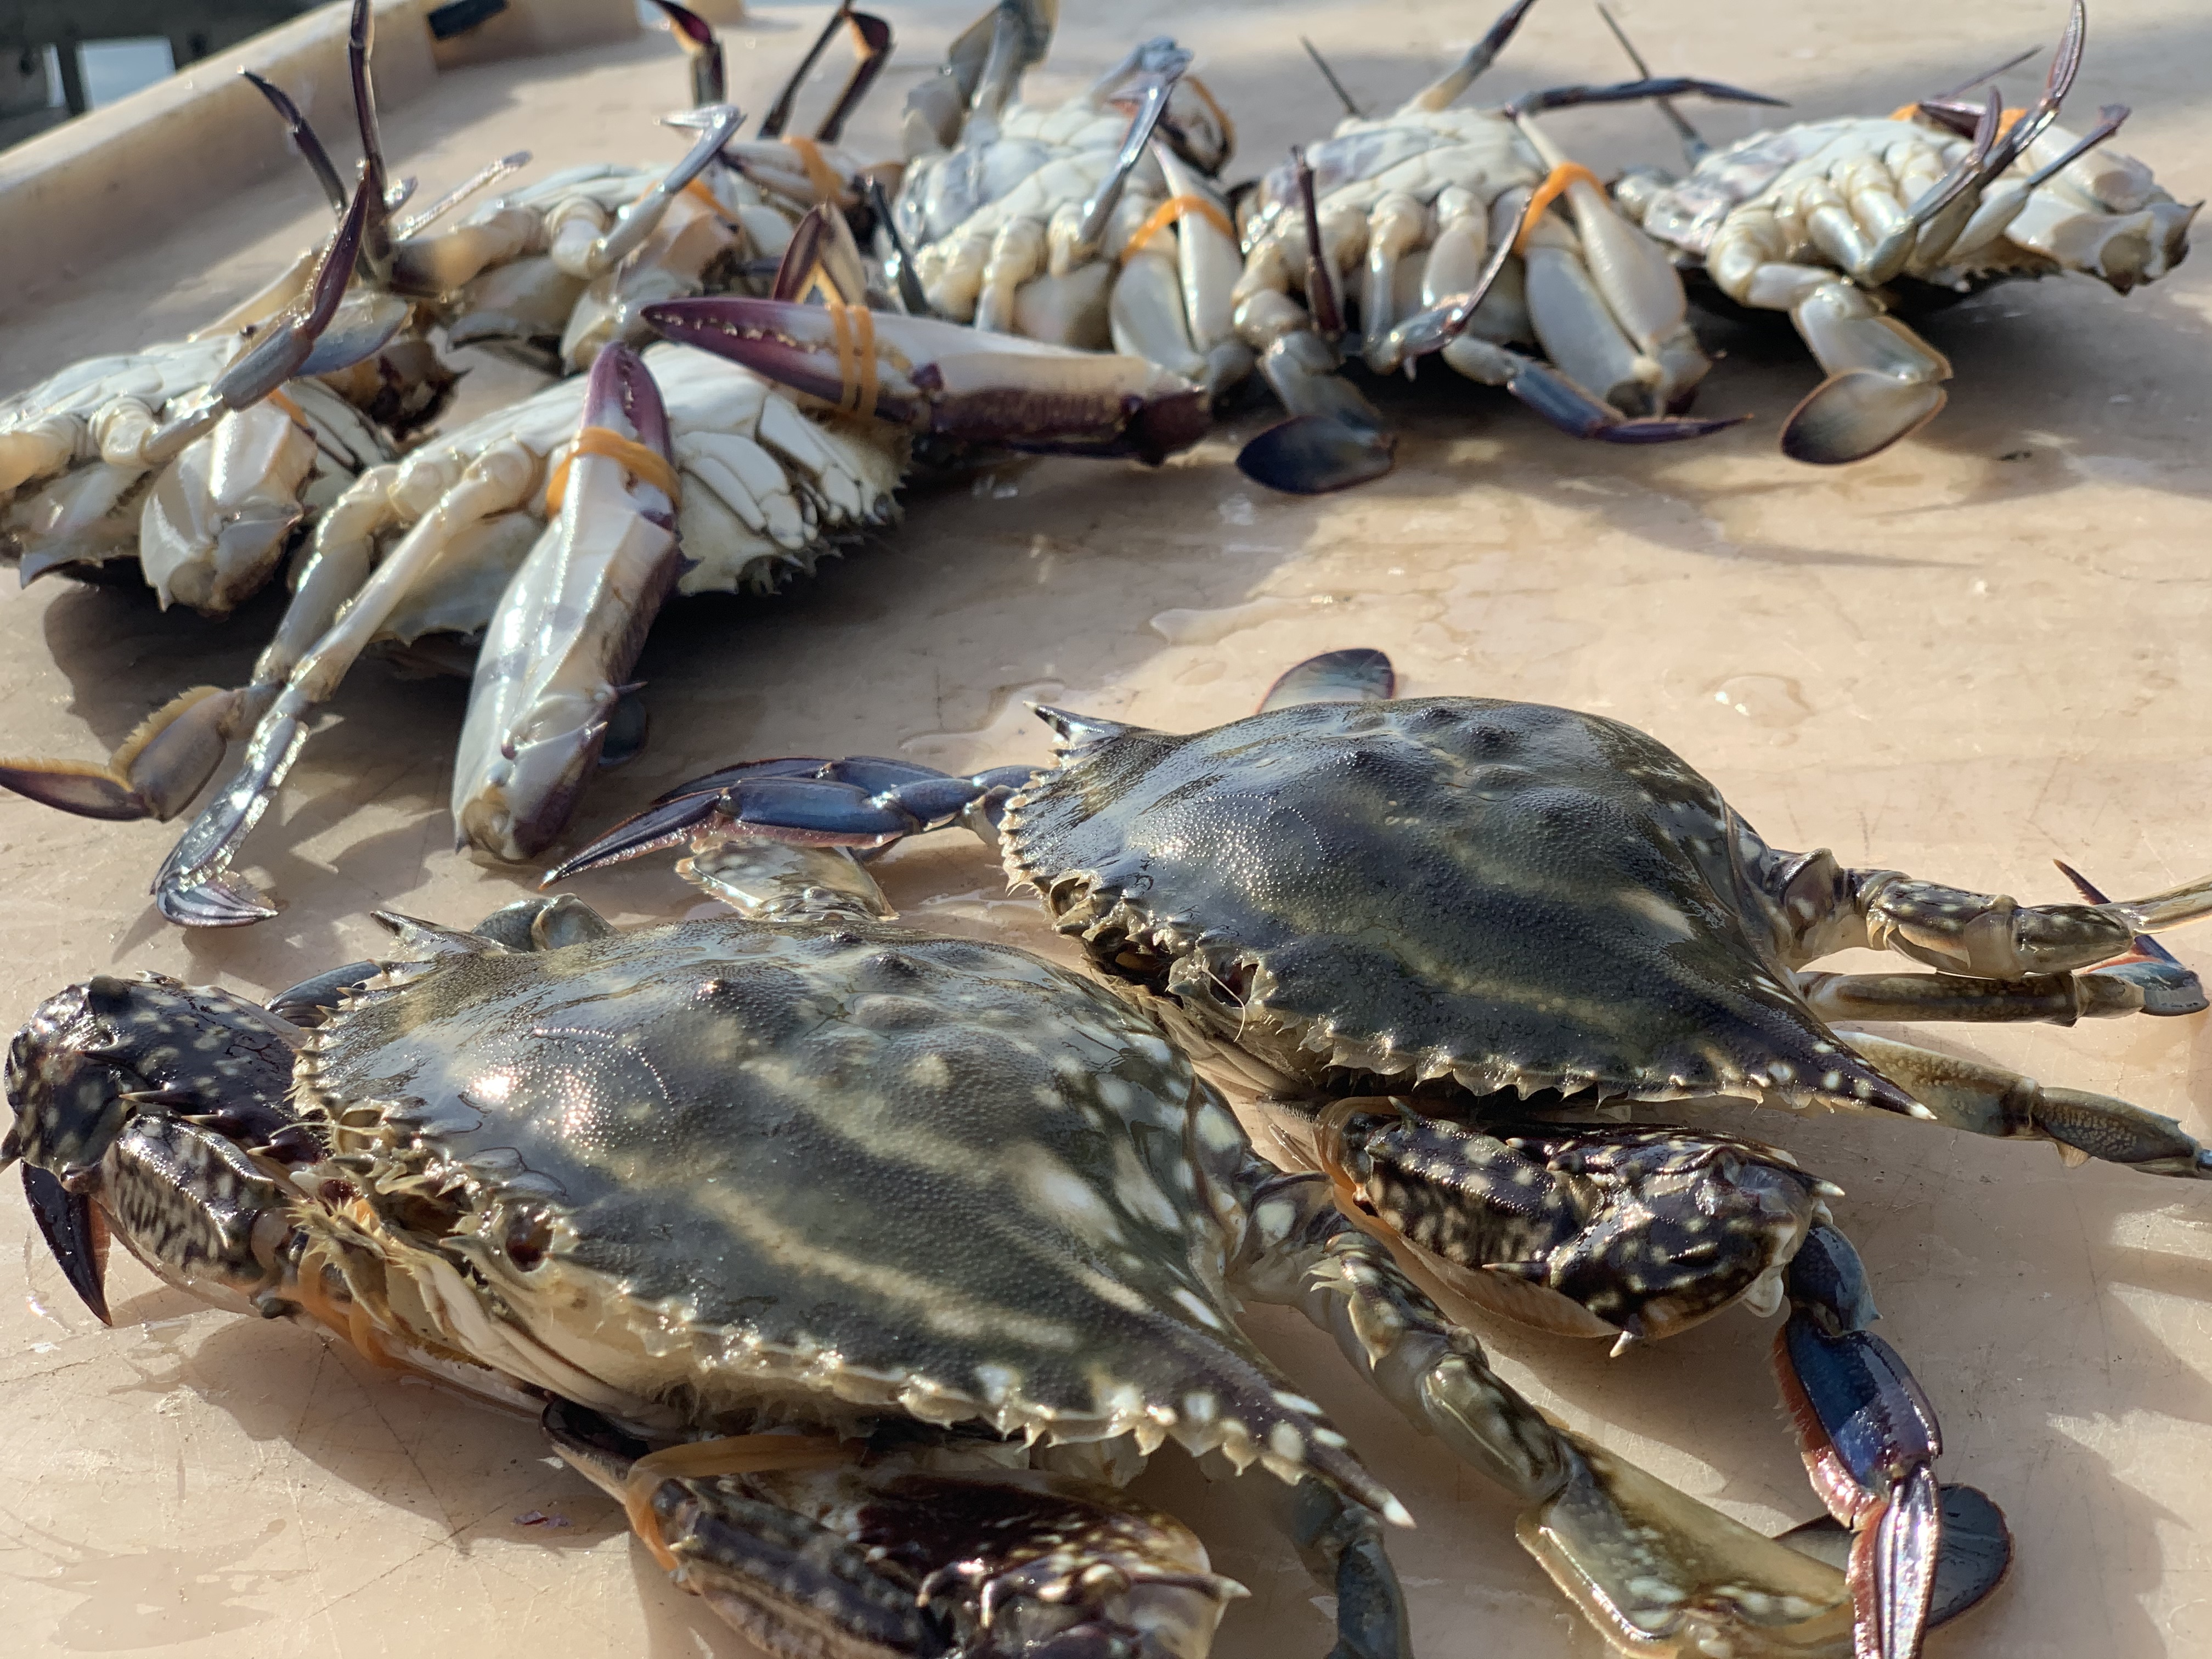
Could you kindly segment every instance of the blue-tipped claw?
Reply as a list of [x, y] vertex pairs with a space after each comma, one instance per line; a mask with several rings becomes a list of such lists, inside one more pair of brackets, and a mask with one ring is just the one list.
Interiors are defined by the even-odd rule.
[[[2141, 988], [2144, 999], [2143, 1013], [2156, 1016], [2175, 1016], [2198, 1013], [2212, 1005], [2200, 978], [2149, 933], [2136, 933], [2129, 953], [2088, 970], [2100, 975], [2125, 980]], [[2093, 904], [2106, 905], [2113, 902], [2094, 884], [2063, 860], [2053, 860], [2054, 864], [2081, 896]]]
[[[1986, 1600], [2002, 1583], [2013, 1560], [2013, 1541], [2002, 1510], [1984, 1492], [1966, 1484], [1941, 1486], [1941, 1534], [1928, 1624], [1930, 1629], [1949, 1623]], [[1824, 1515], [1779, 1535], [1778, 1540], [1843, 1572], [1848, 1572], [1854, 1540], [1851, 1531], [1831, 1516]]]
[[1926, 1395], [1893, 1348], [1863, 1328], [1877, 1316], [1857, 1253], [1838, 1231], [1824, 1223], [1813, 1226], [1791, 1263], [1785, 1285], [1793, 1309], [1775, 1346], [1775, 1369], [1809, 1475], [1833, 1517], [1853, 1534], [1847, 1576], [1853, 1594], [1857, 1653], [1864, 1659], [1914, 1659], [1930, 1618], [1942, 1536], [1942, 1505], [1934, 1472], [1942, 1433]]
[[903, 761], [872, 757], [827, 759], [805, 756], [738, 763], [691, 780], [599, 837], [544, 876], [541, 885], [690, 842], [697, 835], [744, 836], [869, 850], [954, 823], [970, 807], [1005, 797], [1032, 774], [1029, 767], [997, 768], [962, 778]]

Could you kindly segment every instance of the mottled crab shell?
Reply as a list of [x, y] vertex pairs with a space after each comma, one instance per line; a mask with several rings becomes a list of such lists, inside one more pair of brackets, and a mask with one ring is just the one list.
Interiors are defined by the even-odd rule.
[[1773, 953], [1771, 921], [1746, 913], [1732, 843], [1742, 830], [1712, 785], [1654, 738], [1616, 721], [1556, 708], [1481, 698], [1294, 705], [1187, 737], [1064, 717], [1061, 766], [1036, 777], [1009, 801], [1001, 830], [1007, 867], [1043, 893], [1061, 931], [1083, 936], [1103, 965], [1172, 993], [1214, 1034], [1309, 1087], [1449, 1079], [1475, 1092], [1599, 1090], [1654, 1101], [1727, 1091], [1912, 1110], [1907, 1097], [1839, 1043], [1802, 1000]]
[[1243, 1214], [1215, 1177], [1237, 1168], [1245, 1144], [1229, 1111], [1149, 1020], [1105, 990], [1014, 950], [870, 925], [713, 918], [520, 953], [424, 928], [454, 953], [391, 972], [313, 1032], [299, 1066], [298, 1101], [360, 1175], [365, 1249], [383, 1261], [390, 1308], [428, 1338], [585, 1403], [661, 1402], [693, 1428], [759, 1408], [833, 1423], [890, 1411], [940, 1424], [974, 1420], [1035, 1440], [1096, 1441], [1129, 1433], [1146, 1452], [1167, 1437], [1293, 1478], [1310, 1468], [1369, 1502], [1389, 1501], [1325, 1422], [1235, 1328], [1222, 1279]]

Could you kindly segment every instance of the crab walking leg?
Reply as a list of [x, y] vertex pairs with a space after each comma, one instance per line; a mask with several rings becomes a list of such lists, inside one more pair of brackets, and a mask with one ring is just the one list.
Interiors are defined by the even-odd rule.
[[2147, 1174], [2212, 1179], [2212, 1154], [2172, 1120], [2114, 1097], [2042, 1085], [2024, 1074], [1984, 1062], [1943, 1054], [1895, 1040], [1850, 1030], [1838, 1034], [1923, 1106], [1929, 1119], [1954, 1128], [1996, 1138], [2040, 1139], [2056, 1143], [2068, 1165], [2078, 1164], [2093, 1158], [2127, 1165]]
[[2137, 935], [2165, 931], [2212, 915], [2212, 876], [2190, 882], [2146, 898], [2126, 902], [2022, 905], [2008, 896], [1984, 894], [1910, 878], [1897, 871], [1847, 869], [1821, 848], [1808, 854], [1771, 854], [1760, 883], [1777, 913], [1777, 941], [1792, 967], [1847, 948], [1889, 949], [1944, 972], [2012, 981], [2084, 968], [2132, 953]]
[[558, 831], [605, 742], [609, 719], [649, 627], [679, 574], [682, 557], [674, 528], [676, 477], [666, 413], [649, 371], [628, 348], [610, 344], [594, 361], [561, 507], [498, 601], [478, 657], [455, 765], [452, 811], [460, 842], [511, 862], [532, 856]]
[[1813, 1009], [1827, 1021], [2043, 1021], [2068, 1026], [2083, 1018], [2111, 1018], [2136, 1013], [2166, 1016], [2199, 1012], [2209, 1006], [2198, 975], [2172, 960], [2143, 956], [2083, 973], [2033, 975], [2016, 980], [1996, 980], [1959, 975], [1850, 975], [1815, 972], [1797, 975], [1798, 990]]
[[638, 1534], [679, 1587], [700, 1596], [728, 1624], [774, 1653], [858, 1659], [932, 1659], [946, 1653], [1062, 1659], [1109, 1652], [1137, 1659], [1204, 1659], [1224, 1603], [1247, 1592], [1212, 1572], [1203, 1544], [1178, 1522], [1104, 1486], [1043, 1471], [927, 1472], [894, 1450], [857, 1468], [864, 1447], [811, 1436], [762, 1434], [676, 1445], [657, 1454], [591, 1412], [557, 1400], [544, 1413], [546, 1435], [564, 1461], [626, 1504]]
[[155, 890], [161, 913], [184, 926], [239, 926], [276, 914], [250, 885], [227, 877], [230, 860], [270, 803], [308, 737], [306, 721], [310, 711], [333, 693], [347, 672], [409, 592], [438, 567], [451, 545], [483, 521], [523, 507], [538, 485], [540, 459], [523, 443], [509, 439], [492, 446], [469, 463], [458, 479], [382, 562], [336, 623], [302, 659], [255, 729], [240, 773], [188, 828], [156, 877]]
[[1842, 1575], [1755, 1533], [1553, 1424], [1490, 1370], [1472, 1336], [1449, 1322], [1390, 1259], [1389, 1253], [1339, 1212], [1328, 1181], [1316, 1176], [1283, 1176], [1246, 1154], [1243, 1177], [1253, 1228], [1232, 1269], [1239, 1289], [1259, 1299], [1299, 1306], [1412, 1421], [1439, 1437], [1452, 1452], [1522, 1499], [1519, 1538], [1565, 1593], [1618, 1649], [1632, 1654], [1844, 1655], [1851, 1651], [1851, 1599]]

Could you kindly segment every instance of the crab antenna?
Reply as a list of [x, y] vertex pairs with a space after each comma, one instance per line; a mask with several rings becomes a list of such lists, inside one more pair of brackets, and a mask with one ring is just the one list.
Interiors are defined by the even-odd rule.
[[1980, 85], [2037, 56], [2042, 49], [2039, 44], [2021, 52], [1994, 67], [1972, 76], [1953, 87], [1931, 95], [1931, 100], [1955, 97]]
[[[1653, 101], [1675, 132], [1685, 153], [1686, 161], [1693, 167], [1711, 151], [1711, 145], [1680, 111], [1671, 99], [1660, 99]], [[1597, 11], [1642, 79], [1652, 79], [1651, 69], [1629, 39], [1611, 10], [1604, 3], [1596, 4]]]
[[240, 74], [263, 95], [285, 125], [289, 145], [311, 170], [334, 212], [343, 215], [349, 205], [349, 193], [327, 150], [301, 111], [283, 90], [252, 70], [241, 70]]
[[1302, 46], [1342, 103], [1348, 116], [1358, 119], [1363, 112], [1333, 70], [1308, 37], [1301, 35], [1299, 40]]

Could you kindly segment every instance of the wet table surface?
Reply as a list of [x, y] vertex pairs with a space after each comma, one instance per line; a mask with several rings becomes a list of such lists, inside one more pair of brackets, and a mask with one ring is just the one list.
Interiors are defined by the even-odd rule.
[[[766, 753], [885, 753], [958, 769], [1044, 756], [1033, 697], [1176, 730], [1240, 715], [1290, 661], [1344, 644], [1386, 647], [1408, 693], [1495, 695], [1601, 711], [1650, 731], [1698, 764], [1771, 841], [2037, 901], [2069, 897], [2050, 860], [2067, 857], [2113, 892], [2153, 891], [2212, 866], [2206, 410], [2212, 392], [2212, 262], [2124, 300], [2083, 279], [2003, 288], [1946, 313], [1929, 331], [1957, 368], [1951, 407], [1918, 437], [1857, 468], [1815, 472], [1773, 453], [1778, 422], [1817, 376], [1788, 331], [1708, 325], [1725, 352], [1699, 409], [1757, 418], [1710, 442], [1639, 452], [1578, 444], [1439, 369], [1392, 403], [1404, 435], [1394, 477], [1333, 500], [1268, 498], [1229, 465], [1259, 410], [1167, 467], [1028, 464], [913, 497], [903, 524], [779, 599], [672, 606], [644, 653], [653, 746], [585, 800], [587, 828], [726, 758]], [[111, 1330], [77, 1309], [12, 1199], [0, 1218], [0, 1650], [125, 1654], [744, 1655], [751, 1650], [667, 1583], [605, 1499], [549, 1459], [534, 1429], [370, 1366], [335, 1340], [201, 1309], [118, 1256]], [[1705, 1120], [1781, 1141], [1848, 1191], [1835, 1208], [1873, 1272], [1886, 1322], [1942, 1412], [1948, 1474], [1995, 1494], [2018, 1534], [2016, 1571], [1989, 1607], [1930, 1643], [1943, 1656], [2190, 1655], [2211, 1645], [2212, 1194], [1904, 1122], [1789, 1120], [1719, 1108]], [[454, 856], [445, 796], [463, 689], [368, 666], [353, 677], [246, 860], [289, 908], [258, 929], [185, 935], [161, 924], [143, 894], [169, 831], [77, 821], [0, 798], [0, 1018], [87, 974], [150, 969], [259, 994], [375, 947], [373, 905], [463, 924], [518, 894], [517, 878]], [[1815, 1512], [1766, 1369], [1771, 1332], [1739, 1310], [1669, 1343], [1608, 1361], [1601, 1346], [1485, 1327], [1499, 1368], [1547, 1409], [1747, 1522], [1771, 1532]], [[1512, 1538], [1510, 1504], [1403, 1425], [1295, 1316], [1260, 1310], [1257, 1336], [1334, 1413], [1420, 1522], [1391, 1540], [1425, 1656], [1601, 1653]], [[2059, 6], [2006, 0], [1808, 10], [1636, 0], [1624, 17], [1656, 62], [1787, 94], [1804, 116], [1882, 111], [2057, 33]], [[1485, 23], [1480, 5], [1172, 7], [1151, 1], [1066, 27], [1038, 91], [1081, 85], [1142, 30], [1174, 29], [1241, 125], [1241, 173], [1335, 118], [1296, 37], [1310, 35], [1370, 106], [1406, 96]], [[0, 598], [0, 681], [11, 751], [96, 757], [179, 685], [237, 683], [276, 612], [266, 599], [222, 626], [157, 611], [146, 594], [46, 583]], [[647, 118], [678, 101], [684, 77], [665, 35], [616, 52], [458, 73], [387, 121], [390, 152], [431, 191], [518, 144], [552, 166], [678, 153]], [[287, 175], [0, 326], [0, 379], [17, 386], [79, 356], [182, 332], [253, 286], [323, 225], [312, 187]], [[2182, 0], [2101, 0], [2075, 104], [2132, 103], [2126, 142], [2185, 200], [2212, 188], [2212, 18]], [[2212, 1057], [2203, 1018], [1936, 1032], [1936, 1045], [2130, 1098], [2212, 1135]], [[1217, 1650], [1230, 1657], [1327, 1650], [1326, 1616], [1294, 1558], [1169, 1452], [1141, 1489], [1192, 1521], [1253, 1595], [1230, 1612]], [[973, 843], [947, 838], [895, 854], [885, 881], [913, 921], [1057, 949]], [[1497, 70], [1493, 94], [1620, 72], [1594, 15], [1553, 0]], [[963, 15], [943, 6], [898, 10], [899, 54], [853, 145], [888, 155], [896, 105]], [[776, 6], [730, 35], [734, 95], [756, 107], [814, 27], [814, 11]], [[1560, 116], [1553, 128], [1601, 167], [1672, 153], [1656, 116], [1634, 109]], [[581, 890], [623, 921], [693, 908], [665, 866], [636, 866]], [[478, 408], [527, 384], [491, 366], [468, 386]], [[1701, 118], [1721, 137], [1751, 130], [1745, 111]]]

